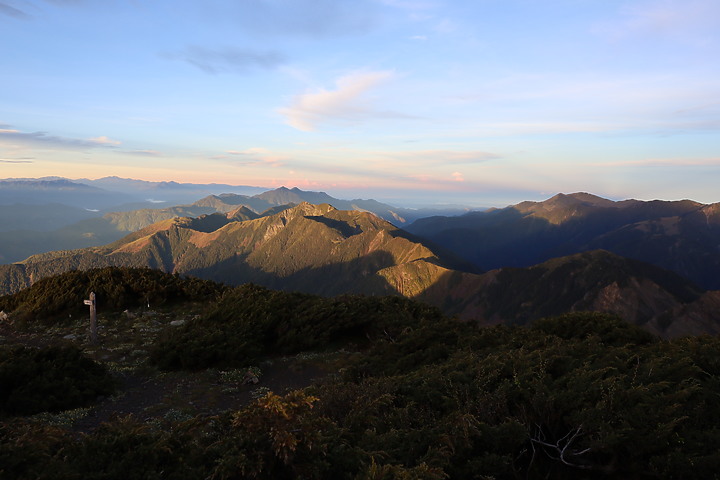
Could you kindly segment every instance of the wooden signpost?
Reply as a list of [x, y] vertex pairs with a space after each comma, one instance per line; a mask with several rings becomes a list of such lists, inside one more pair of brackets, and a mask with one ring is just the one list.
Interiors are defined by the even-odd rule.
[[90, 344], [96, 344], [98, 340], [97, 327], [96, 301], [95, 292], [91, 292], [88, 300], [84, 300], [84, 304], [90, 306]]

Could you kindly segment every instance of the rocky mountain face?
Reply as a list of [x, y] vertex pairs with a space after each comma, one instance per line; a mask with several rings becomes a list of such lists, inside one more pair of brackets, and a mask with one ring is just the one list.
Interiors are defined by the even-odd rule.
[[540, 318], [569, 311], [594, 310], [615, 313], [656, 333], [673, 336], [699, 332], [720, 333], [719, 292], [706, 292], [678, 275], [657, 267], [600, 250], [590, 251], [557, 258], [526, 268], [508, 267], [480, 273], [464, 269], [462, 263], [371, 213], [338, 210], [328, 205], [302, 204], [262, 218], [242, 205], [229, 213], [167, 219], [146, 227], [106, 246], [34, 255], [22, 263], [0, 266], [0, 287], [3, 293], [12, 293], [28, 286], [39, 279], [67, 271], [110, 266], [143, 267], [219, 281], [234, 285], [251, 282], [272, 288], [328, 295], [359, 293], [371, 295], [402, 295], [438, 306], [447, 313], [486, 324], [525, 324]]
[[270, 287], [304, 291], [329, 295], [350, 292], [374, 294], [385, 293], [402, 293], [418, 290], [409, 280], [398, 292], [384, 279], [398, 266], [414, 262], [429, 263], [425, 270], [436, 274], [442, 270], [442, 261], [428, 248], [407, 238], [407, 234], [373, 214], [355, 211], [339, 211], [328, 205], [303, 204], [267, 217], [243, 219], [243, 213], [248, 216], [247, 210], [238, 209], [225, 215], [220, 214], [168, 219], [142, 229], [106, 246], [32, 256], [22, 263], [4, 267], [13, 281], [4, 283], [4, 291], [8, 293], [29, 284], [36, 279], [63, 271], [113, 265], [124, 266], [146, 266], [173, 273], [187, 274], [234, 284], [256, 282]]
[[720, 204], [707, 205], [687, 200], [679, 201], [647, 201], [630, 200], [615, 202], [585, 193], [577, 193], [570, 195], [559, 194], [543, 202], [525, 202], [505, 208], [471, 213], [457, 217], [433, 217], [419, 220], [406, 228], [413, 234], [447, 248], [485, 270], [503, 267], [527, 267], [553, 258], [590, 250], [603, 249], [625, 257], [640, 260], [675, 272], [708, 289], [720, 289]]

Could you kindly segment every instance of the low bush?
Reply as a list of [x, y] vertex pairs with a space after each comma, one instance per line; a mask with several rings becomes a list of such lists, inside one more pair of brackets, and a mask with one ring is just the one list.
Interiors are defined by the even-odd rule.
[[167, 331], [151, 350], [151, 361], [163, 369], [196, 369], [212, 367], [241, 367], [264, 355], [287, 354], [349, 342], [367, 343], [373, 339], [399, 336], [404, 329], [416, 327], [422, 323], [431, 323], [443, 317], [437, 309], [399, 297], [377, 297], [347, 296], [327, 298], [306, 294], [274, 291], [250, 283], [228, 291], [207, 314], [177, 329]]
[[77, 347], [50, 347], [39, 349], [27, 347], [0, 347], [0, 415], [27, 415], [43, 412], [54, 412], [86, 406], [94, 402], [98, 396], [111, 394], [114, 390], [114, 381], [105, 367], [84, 356]]
[[181, 301], [212, 301], [227, 288], [222, 285], [214, 282], [188, 277], [182, 277], [147, 268], [108, 267], [83, 271], [72, 271], [39, 280], [30, 287], [12, 295], [0, 297], [0, 310], [11, 312], [13, 320], [26, 321], [52, 321], [65, 318], [73, 314], [87, 314], [87, 307], [83, 303], [91, 292], [95, 292], [99, 309], [120, 311], [150, 304], [154, 306], [170, 304]]

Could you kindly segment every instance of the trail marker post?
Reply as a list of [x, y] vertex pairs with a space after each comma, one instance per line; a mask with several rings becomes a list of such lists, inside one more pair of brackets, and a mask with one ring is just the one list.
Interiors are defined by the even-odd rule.
[[96, 344], [98, 340], [97, 327], [96, 301], [96, 296], [94, 292], [91, 292], [88, 300], [84, 300], [84, 304], [90, 306], [90, 344]]

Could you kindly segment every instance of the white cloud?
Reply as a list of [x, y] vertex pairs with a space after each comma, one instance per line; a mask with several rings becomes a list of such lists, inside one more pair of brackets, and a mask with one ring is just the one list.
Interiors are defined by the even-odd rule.
[[464, 182], [465, 180], [463, 174], [459, 172], [454, 172], [451, 174], [455, 182]]
[[376, 71], [355, 73], [339, 78], [336, 82], [336, 87], [332, 90], [321, 89], [317, 91], [298, 95], [289, 107], [279, 109], [279, 113], [286, 117], [286, 122], [294, 128], [304, 131], [315, 131], [320, 123], [355, 122], [375, 118], [395, 118], [404, 116], [396, 113], [376, 110], [372, 108], [372, 103], [365, 94], [372, 89], [394, 77], [394, 73], [390, 71]]

